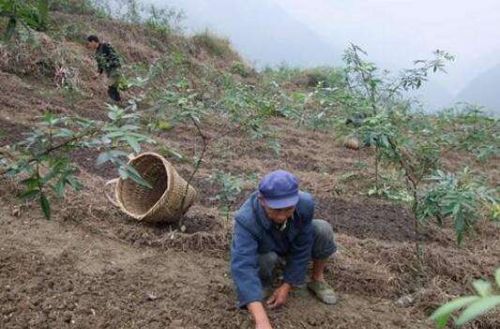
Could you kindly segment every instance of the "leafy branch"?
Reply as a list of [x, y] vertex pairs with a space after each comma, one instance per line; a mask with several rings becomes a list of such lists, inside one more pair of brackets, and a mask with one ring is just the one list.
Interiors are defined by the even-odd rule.
[[51, 189], [59, 199], [65, 196], [65, 188], [68, 184], [75, 190], [81, 189], [82, 185], [76, 176], [77, 171], [74, 161], [71, 157], [72, 151], [83, 149], [95, 149], [102, 151], [97, 158], [97, 166], [110, 161], [117, 168], [120, 175], [123, 179], [130, 178], [139, 184], [148, 187], [152, 187], [136, 170], [127, 164], [128, 153], [116, 149], [129, 147], [136, 153], [140, 152], [142, 143], [155, 143], [151, 138], [139, 132], [139, 117], [136, 111], [136, 106], [134, 102], [124, 109], [114, 106], [108, 105], [108, 123], [75, 117], [57, 117], [49, 112], [44, 115], [40, 124], [23, 140], [11, 146], [1, 153], [9, 155], [3, 160], [5, 167], [0, 172], [1, 176], [19, 177], [20, 183], [24, 185], [24, 189], [19, 196], [24, 199], [38, 198], [45, 217], [50, 218], [50, 203], [47, 192]]
[[460, 327], [493, 309], [500, 306], [500, 268], [498, 268], [495, 273], [495, 278], [497, 289], [497, 293], [495, 294], [491, 283], [484, 280], [477, 280], [473, 282], [473, 286], [477, 294], [478, 295], [472, 296], [460, 297], [441, 306], [431, 315], [431, 319], [436, 322], [437, 328], [441, 329], [445, 327], [453, 313], [461, 309], [464, 309], [458, 318], [454, 318], [455, 325]]

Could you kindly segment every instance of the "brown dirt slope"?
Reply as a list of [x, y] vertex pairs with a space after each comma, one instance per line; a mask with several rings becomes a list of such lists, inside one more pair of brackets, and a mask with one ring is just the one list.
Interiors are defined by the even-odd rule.
[[[291, 170], [299, 176], [304, 189], [313, 193], [318, 201], [316, 216], [332, 222], [340, 250], [328, 268], [327, 279], [340, 294], [340, 303], [333, 307], [322, 305], [307, 293], [295, 292], [286, 308], [269, 312], [276, 329], [296, 328], [433, 328], [427, 317], [436, 306], [454, 296], [468, 293], [472, 280], [490, 275], [499, 264], [500, 252], [499, 229], [490, 223], [484, 223], [473, 236], [467, 238], [464, 247], [457, 248], [451, 228], [442, 230], [432, 226], [427, 227], [423, 239], [426, 246], [424, 274], [418, 277], [411, 216], [406, 209], [379, 199], [368, 198], [359, 193], [370, 184], [371, 169], [356, 169], [355, 162], [369, 161], [372, 150], [366, 149], [358, 152], [342, 148], [332, 135], [302, 130], [281, 119], [275, 119], [274, 123], [282, 146], [280, 156], [275, 155], [263, 141], [252, 141], [237, 130], [214, 143], [193, 183], [200, 193], [200, 200], [186, 215], [184, 234], [176, 226], [139, 224], [124, 216], [107, 202], [103, 194], [105, 180], [116, 175], [111, 169], [94, 167], [94, 154], [75, 154], [80, 166], [79, 176], [87, 187], [79, 194], [70, 193], [66, 199], [54, 205], [53, 221], [47, 221], [42, 218], [37, 204], [22, 203], [14, 197], [20, 188], [3, 177], [0, 185], [0, 328], [244, 328], [249, 326], [248, 314], [235, 308], [235, 296], [228, 268], [230, 232], [231, 224], [218, 212], [219, 202], [212, 199], [219, 189], [209, 178], [217, 169], [236, 174], [262, 174], [277, 167]], [[81, 76], [83, 89], [93, 97], [83, 97], [74, 102], [67, 99], [51, 83], [8, 70], [0, 71], [0, 147], [15, 142], [36, 123], [40, 114], [49, 109], [66, 114], [74, 113], [92, 118], [102, 117], [106, 100], [100, 83], [90, 82], [90, 70]], [[120, 26], [83, 17], [82, 22], [101, 32], [127, 54], [128, 60], [140, 62], [153, 58], [158, 50], [147, 47], [145, 39], [137, 49], [125, 46]], [[194, 127], [181, 125], [157, 138], [190, 156], [199, 148]], [[467, 327], [484, 329], [500, 328], [500, 315], [494, 312]], [[208, 135], [216, 135], [221, 124], [219, 118], [202, 126]], [[182, 175], [187, 176], [192, 169], [189, 164], [171, 159]], [[249, 179], [235, 206], [256, 187]], [[498, 168], [489, 163], [492, 177], [498, 177]], [[405, 296], [412, 302], [402, 305], [396, 301]], [[353, 172], [356, 178], [346, 181], [340, 178]], [[85, 57], [85, 50], [76, 44], [75, 50]]]

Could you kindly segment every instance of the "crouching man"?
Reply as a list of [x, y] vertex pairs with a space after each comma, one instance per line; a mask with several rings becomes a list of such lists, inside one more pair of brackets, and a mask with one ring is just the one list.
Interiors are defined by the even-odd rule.
[[[275, 308], [285, 304], [291, 289], [304, 285], [309, 263], [312, 259], [312, 271], [310, 281], [306, 286], [325, 304], [335, 304], [337, 300], [334, 290], [325, 282], [324, 271], [327, 260], [337, 250], [331, 225], [323, 220], [313, 219], [314, 203], [312, 196], [299, 190], [298, 181], [294, 175], [286, 171], [278, 170], [268, 174], [260, 181], [259, 190], [251, 195], [236, 213], [231, 250], [231, 270], [238, 296], [240, 308], [246, 307], [253, 317], [256, 329], [268, 329], [272, 328], [265, 308]], [[272, 292], [273, 271], [278, 263], [284, 263], [283, 282]], [[268, 290], [270, 297], [263, 301]]]

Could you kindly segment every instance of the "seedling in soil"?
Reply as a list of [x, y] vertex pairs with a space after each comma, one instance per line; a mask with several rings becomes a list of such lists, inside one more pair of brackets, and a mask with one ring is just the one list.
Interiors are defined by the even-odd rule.
[[438, 171], [426, 180], [435, 183], [426, 192], [417, 207], [417, 215], [419, 219], [423, 221], [432, 217], [436, 218], [439, 225], [443, 225], [444, 221], [448, 218], [452, 219], [458, 243], [462, 242], [464, 235], [481, 217], [482, 209], [488, 208], [493, 209], [498, 206], [499, 201], [496, 191], [492, 189], [488, 189], [482, 181], [474, 177], [467, 167], [462, 172], [455, 174]]
[[212, 182], [213, 182], [220, 186], [220, 190], [212, 200], [220, 201], [221, 205], [222, 213], [225, 217], [227, 222], [229, 221], [229, 217], [231, 208], [240, 193], [241, 193], [244, 181], [241, 177], [235, 176], [231, 174], [220, 171], [216, 171], [216, 173], [210, 177]]

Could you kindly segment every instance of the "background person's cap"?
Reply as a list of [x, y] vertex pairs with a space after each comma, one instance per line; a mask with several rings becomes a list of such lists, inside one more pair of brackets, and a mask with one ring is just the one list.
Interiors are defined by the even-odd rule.
[[269, 208], [276, 209], [280, 209], [294, 206], [298, 203], [299, 199], [298, 179], [292, 173], [282, 170], [278, 170], [267, 174], [261, 181], [259, 185], [259, 191]]

